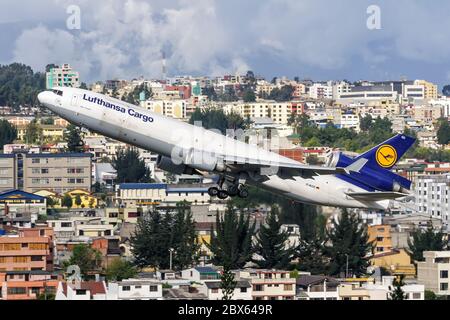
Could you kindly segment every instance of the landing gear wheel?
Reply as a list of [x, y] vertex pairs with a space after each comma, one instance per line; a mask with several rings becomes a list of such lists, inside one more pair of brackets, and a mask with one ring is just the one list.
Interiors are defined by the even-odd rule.
[[249, 194], [248, 190], [246, 189], [248, 188], [243, 187], [239, 189], [238, 197], [239, 196], [241, 198], [247, 198]]
[[208, 192], [209, 196], [214, 197], [218, 195], [219, 191], [220, 190], [216, 187], [210, 187], [208, 190]]
[[239, 193], [239, 189], [237, 185], [232, 185], [228, 187], [227, 191], [229, 196], [233, 197], [238, 195]]
[[217, 195], [218, 198], [222, 200], [223, 200], [227, 198], [228, 198], [229, 195], [227, 191], [223, 190], [219, 190], [218, 194]]

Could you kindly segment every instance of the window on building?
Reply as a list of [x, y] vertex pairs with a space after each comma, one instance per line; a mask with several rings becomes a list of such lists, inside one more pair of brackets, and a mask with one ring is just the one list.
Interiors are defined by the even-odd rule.
[[445, 291], [449, 290], [448, 289], [448, 283], [440, 283], [440, 290]]
[[247, 287], [241, 287], [240, 290], [241, 293], [246, 293], [247, 291]]
[[155, 292], [158, 291], [158, 287], [156, 285], [152, 285], [149, 287], [149, 291], [151, 292]]
[[77, 289], [76, 291], [75, 289], [76, 295], [86, 295], [87, 290], [83, 289]]
[[43, 256], [31, 256], [31, 261], [43, 261]]
[[131, 289], [131, 287], [129, 286], [122, 286], [122, 291], [130, 291]]
[[284, 284], [284, 291], [291, 291], [293, 287], [292, 284]]
[[213, 288], [211, 291], [212, 293], [217, 294], [219, 290], [217, 288]]
[[412, 294], [412, 298], [415, 300], [421, 299], [421, 293], [419, 292], [415, 292]]
[[252, 290], [257, 291], [263, 291], [264, 289], [263, 290], [263, 285], [257, 284], [259, 285], [254, 285], [254, 289]]
[[440, 273], [440, 278], [447, 279], [448, 277], [448, 270], [441, 270]]

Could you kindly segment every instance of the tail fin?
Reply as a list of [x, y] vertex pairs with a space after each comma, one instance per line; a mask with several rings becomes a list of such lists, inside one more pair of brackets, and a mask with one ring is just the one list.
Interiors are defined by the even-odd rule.
[[354, 159], [357, 160], [363, 158], [368, 160], [368, 164], [373, 167], [378, 168], [391, 169], [397, 162], [415, 142], [414, 138], [406, 136], [402, 134], [398, 134], [357, 157]]

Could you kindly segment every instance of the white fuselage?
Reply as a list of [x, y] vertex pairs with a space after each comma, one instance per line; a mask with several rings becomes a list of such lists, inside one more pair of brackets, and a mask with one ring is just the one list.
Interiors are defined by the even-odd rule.
[[[225, 154], [231, 157], [247, 157], [256, 155], [260, 159], [277, 162], [281, 158], [284, 163], [299, 163], [293, 160], [269, 151], [200, 127], [167, 117], [104, 95], [80, 89], [70, 88], [54, 88], [63, 91], [63, 97], [50, 91], [43, 92], [38, 96], [41, 103], [60, 116], [73, 123], [118, 140], [171, 158], [181, 149], [190, 149], [201, 150], [218, 155]], [[385, 209], [390, 201], [361, 201], [350, 198], [344, 193], [349, 192], [362, 192], [366, 191], [333, 175], [318, 175], [308, 178], [297, 176], [286, 177], [282, 175], [272, 174], [264, 181], [247, 181], [268, 190], [281, 194], [298, 201], [306, 203], [328, 206], [362, 208]]]

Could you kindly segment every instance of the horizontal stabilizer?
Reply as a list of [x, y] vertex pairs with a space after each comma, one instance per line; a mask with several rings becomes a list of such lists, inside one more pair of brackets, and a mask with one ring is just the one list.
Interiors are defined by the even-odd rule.
[[409, 194], [398, 192], [347, 192], [346, 195], [353, 198], [357, 200], [366, 201], [375, 201], [388, 200], [400, 198], [404, 197], [409, 196]]

